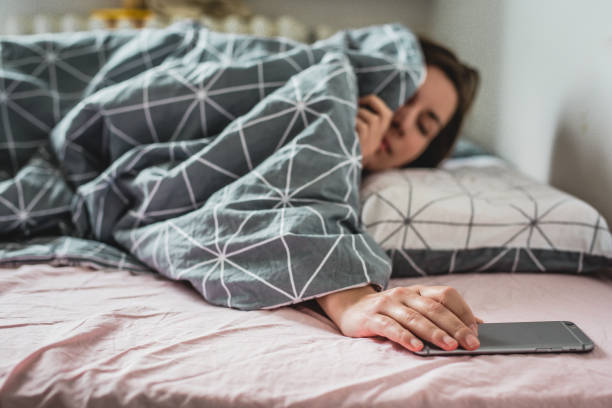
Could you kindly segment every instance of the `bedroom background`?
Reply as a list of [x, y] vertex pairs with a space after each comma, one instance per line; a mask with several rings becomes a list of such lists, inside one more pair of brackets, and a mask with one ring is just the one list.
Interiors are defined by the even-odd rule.
[[[612, 3], [605, 0], [512, 0], [465, 0], [460, 2], [447, 0], [337, 0], [333, 2], [318, 0], [303, 2], [288, 0], [244, 0], [245, 4], [252, 13], [274, 19], [288, 15], [310, 29], [317, 27], [329, 30], [335, 30], [396, 21], [449, 46], [462, 58], [478, 68], [482, 76], [482, 86], [474, 108], [467, 120], [463, 132], [465, 138], [475, 141], [491, 152], [508, 161], [526, 174], [585, 200], [601, 212], [608, 221], [612, 220], [612, 135], [612, 117], [609, 113], [612, 105], [612, 28], [608, 20], [612, 12]], [[35, 15], [57, 18], [68, 13], [86, 16], [94, 9], [122, 6], [120, 0], [42, 1], [0, 0], [0, 10], [4, 20], [1, 31], [5, 33], [10, 27], [8, 19], [15, 18], [25, 21]]]
[[[305, 77], [286, 69], [285, 41], [274, 41], [266, 62], [243, 71], [242, 60], [222, 72], [189, 62], [220, 60], [223, 54], [259, 51], [228, 35], [205, 35], [188, 26], [157, 32], [160, 38], [145, 32], [3, 38], [0, 63], [0, 179], [0, 311], [0, 406], [156, 407], [169, 406], [390, 407], [394, 406], [612, 408], [612, 233], [590, 206], [542, 184], [547, 182], [593, 205], [612, 223], [611, 180], [612, 27], [608, 22], [612, 4], [603, 0], [332, 0], [179, 0], [220, 5], [237, 4], [298, 36], [311, 29], [320, 37], [339, 29], [398, 21], [447, 45], [482, 72], [482, 88], [462, 135], [504, 159], [487, 156], [452, 159], [444, 170], [411, 169], [404, 172], [373, 175], [361, 209], [368, 235], [356, 228], [359, 197], [356, 160], [344, 161], [340, 146], [353, 142], [347, 94], [353, 90], [347, 72], [321, 82], [336, 62], [319, 64]], [[384, 337], [352, 338], [343, 334], [314, 298], [367, 283], [394, 289], [418, 284], [453, 287], [483, 322], [572, 321], [594, 341], [594, 350], [535, 347], [535, 354], [423, 357]], [[269, 136], [285, 137], [299, 120], [297, 103], [280, 117], [278, 107], [303, 95], [338, 101], [324, 104], [343, 129], [326, 168], [316, 166], [325, 150], [316, 145], [331, 131], [305, 119], [292, 146], [312, 144], [302, 157], [283, 150], [262, 168], [261, 183], [252, 183], [251, 144], [275, 148]], [[137, 1], [178, 6], [178, 0], [0, 0], [0, 32], [44, 30], [53, 22]], [[62, 110], [61, 100], [79, 100], [85, 85], [100, 91], [72, 112], [54, 134], [61, 165], [56, 166], [43, 150], [14, 177], [3, 170], [20, 168], [12, 141], [39, 143]], [[359, 56], [367, 62], [362, 89], [382, 82], [376, 51], [397, 41], [386, 28], [372, 27], [373, 39]], [[238, 119], [214, 149], [203, 148], [199, 134], [218, 134], [233, 114], [211, 107], [205, 92], [225, 97]], [[404, 46], [392, 48], [393, 71], [408, 66], [397, 50], [411, 49], [413, 37], [397, 26]], [[342, 160], [351, 166], [314, 185], [314, 179]], [[242, 168], [237, 180], [210, 176], [221, 169], [228, 176], [226, 164]], [[321, 212], [295, 205], [295, 217], [286, 209], [292, 201], [321, 203]], [[101, 52], [93, 41], [127, 39]], [[38, 235], [49, 221], [62, 235]], [[92, 236], [95, 240], [69, 236], [73, 227]], [[287, 81], [297, 81], [271, 96], [264, 88], [287, 85]], [[403, 87], [400, 77], [384, 90], [394, 93]], [[336, 197], [349, 197], [353, 204], [338, 209]], [[293, 45], [305, 62], [309, 46]], [[156, 71], [151, 65], [169, 56], [168, 65]], [[67, 53], [56, 52], [54, 41], [68, 45]], [[190, 113], [208, 116], [200, 122], [187, 120]], [[241, 144], [245, 161], [232, 159]], [[270, 80], [268, 66], [284, 80]], [[193, 39], [203, 39], [205, 47], [191, 47]], [[264, 109], [253, 109], [253, 102], [264, 99]], [[109, 165], [96, 166], [98, 158], [107, 156]], [[119, 246], [104, 244], [112, 233]], [[75, 193], [66, 180], [80, 186]], [[59, 64], [74, 57], [74, 64]]]

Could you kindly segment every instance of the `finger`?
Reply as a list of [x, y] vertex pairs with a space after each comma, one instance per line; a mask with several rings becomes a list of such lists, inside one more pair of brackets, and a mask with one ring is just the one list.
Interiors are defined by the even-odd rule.
[[365, 139], [369, 133], [367, 123], [360, 118], [356, 117], [356, 129], [359, 135], [360, 139], [366, 140]]
[[370, 146], [369, 138], [370, 132], [368, 127], [366, 123], [361, 120], [362, 119], [357, 118], [356, 125], [356, 130], [358, 135], [360, 147], [361, 147], [362, 157], [364, 158], [370, 154], [370, 149], [369, 144]]
[[373, 94], [371, 94], [360, 98], [358, 102], [359, 106], [364, 106], [371, 110], [371, 111], [376, 112], [380, 109], [380, 104], [376, 102], [379, 101], [379, 97]]
[[363, 108], [359, 108], [358, 110], [357, 117], [361, 118], [363, 120], [367, 123], [371, 125], [374, 124], [377, 119], [377, 115], [367, 109]]
[[368, 135], [372, 140], [371, 142], [372, 146], [378, 148], [384, 135], [384, 127], [383, 119], [379, 115], [372, 112], [364, 108], [359, 108], [357, 118], [362, 120], [367, 123], [368, 129], [369, 130]]
[[383, 100], [376, 95], [372, 94], [363, 97], [359, 99], [360, 104], [364, 104], [372, 108], [373, 111], [380, 115], [386, 120], [390, 120], [392, 116], [393, 112], [386, 104]]
[[483, 320], [477, 317], [476, 318], [478, 324], [483, 324], [484, 322]]
[[471, 309], [457, 290], [449, 286], [419, 286], [417, 289], [420, 295], [433, 299], [442, 304], [449, 310], [455, 314], [467, 327], [478, 322]]
[[[438, 329], [446, 333], [459, 342], [464, 349], [472, 350], [478, 348], [479, 344], [475, 331], [468, 325], [446, 305], [456, 303], [459, 296], [453, 288], [448, 287], [444, 290], [450, 294], [439, 298], [444, 300], [444, 302], [414, 293], [402, 297], [402, 303], [418, 312], [431, 321], [434, 328], [426, 324], [422, 327], [430, 332], [425, 334], [441, 341], [444, 335], [438, 332]], [[426, 288], [420, 290], [421, 294]], [[419, 331], [417, 334], [422, 335]]]
[[413, 334], [393, 319], [385, 315], [379, 314], [375, 314], [372, 318], [368, 319], [366, 325], [371, 332], [389, 339], [412, 351], [418, 351], [422, 349], [423, 343]]
[[428, 341], [445, 350], [453, 350], [457, 348], [458, 342], [448, 333], [429, 319], [422, 313], [400, 302], [393, 305], [389, 306], [384, 309], [379, 311], [380, 314], [386, 315], [398, 322], [406, 329], [413, 333], [420, 338]]

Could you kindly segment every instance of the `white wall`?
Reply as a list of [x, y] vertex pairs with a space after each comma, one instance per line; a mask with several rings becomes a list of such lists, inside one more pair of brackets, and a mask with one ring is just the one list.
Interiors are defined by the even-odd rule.
[[466, 134], [514, 164], [521, 170], [538, 180], [548, 182], [589, 202], [612, 222], [612, 101], [612, 2], [605, 0], [468, 0], [457, 1], [435, 0], [431, 14], [431, 36], [455, 48], [457, 53], [480, 68], [483, 78], [483, 88], [472, 115], [466, 124]]

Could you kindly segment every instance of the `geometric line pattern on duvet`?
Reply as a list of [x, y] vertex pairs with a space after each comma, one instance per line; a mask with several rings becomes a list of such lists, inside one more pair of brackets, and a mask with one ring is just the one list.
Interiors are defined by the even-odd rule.
[[[241, 138], [241, 150], [248, 167], [272, 192], [279, 197], [279, 201], [273, 208], [305, 201], [292, 198], [305, 188], [319, 181], [321, 177], [316, 178], [295, 189], [290, 195], [288, 191], [291, 179], [292, 156], [289, 161], [289, 168], [284, 189], [273, 187], [271, 183], [255, 171], [250, 159], [251, 155], [244, 141], [244, 132], [252, 126], [267, 121], [278, 120], [285, 116], [291, 116], [290, 123], [275, 147], [275, 151], [286, 142], [288, 137], [294, 130], [296, 119], [301, 118], [303, 129], [309, 125], [308, 114], [316, 119], [321, 119], [328, 123], [335, 134], [346, 156], [342, 163], [321, 176], [324, 177], [346, 165], [350, 166], [343, 203], [353, 193], [353, 185], [356, 185], [361, 167], [357, 141], [355, 137], [350, 154], [341, 135], [337, 132], [337, 127], [326, 113], [321, 113], [314, 109], [318, 103], [333, 102], [348, 106], [355, 112], [355, 102], [332, 96], [323, 96], [312, 98], [313, 94], [327, 84], [328, 80], [338, 75], [348, 73], [346, 67], [333, 71], [328, 77], [323, 78], [305, 95], [301, 95], [299, 87], [294, 86], [294, 99], [272, 94], [268, 101], [277, 101], [280, 106], [272, 114], [258, 117], [251, 121], [243, 121], [239, 118], [228, 127], [237, 127]], [[236, 91], [236, 87], [222, 88], [209, 93], [210, 88], [224, 71], [220, 69], [205, 87], [200, 83], [196, 89], [177, 73], [171, 69], [165, 71], [195, 94], [133, 104], [101, 112], [104, 117], [112, 119], [113, 115], [120, 115], [128, 111], [148, 110], [152, 105], [159, 106], [175, 103], [179, 100], [193, 100], [180, 121], [176, 131], [170, 139], [172, 143], [197, 102], [202, 113], [205, 101], [210, 103], [219, 115], [225, 116], [229, 120], [236, 119], [206, 94], [222, 95]], [[154, 221], [159, 212], [154, 210], [148, 211], [149, 206], [154, 200], [162, 180], [160, 177], [150, 191], [145, 191], [145, 196], [138, 210], [130, 210], [130, 214], [134, 215], [136, 222], [132, 227], [140, 227], [140, 222], [145, 220]], [[104, 173], [105, 183], [87, 184], [79, 188], [81, 201], [88, 196], [108, 187], [121, 195], [114, 182], [116, 169], [112, 168]], [[194, 183], [184, 171], [188, 163], [184, 162], [180, 166], [183, 177], [191, 202], [191, 207], [164, 207], [163, 215], [180, 213], [198, 208], [202, 203], [196, 201], [193, 195]], [[198, 158], [199, 164], [217, 173], [235, 179], [241, 177], [222, 165], [213, 163], [205, 158]], [[130, 145], [137, 146], [136, 138], [111, 124], [110, 129]], [[80, 135], [86, 134], [87, 126], [81, 126], [75, 133], [76, 137], [69, 137], [69, 142], [64, 145], [64, 149], [75, 147]], [[338, 158], [342, 156], [334, 152], [322, 150], [314, 145], [303, 145], [315, 154], [321, 154]], [[357, 213], [347, 204], [335, 203], [347, 211], [346, 218], [337, 220], [338, 227], [349, 215], [358, 223]], [[265, 89], [269, 87], [278, 87], [278, 83], [260, 83], [250, 87], [252, 89]], [[134, 159], [123, 171], [130, 172], [138, 165], [139, 161]], [[100, 221], [105, 218], [104, 208], [100, 208], [96, 218]], [[97, 222], [97, 235], [102, 235], [99, 231], [102, 224]], [[171, 145], [167, 147], [169, 156], [175, 146]], [[308, 210], [318, 214], [316, 209], [306, 206]], [[127, 201], [126, 197], [121, 197], [123, 201]], [[240, 87], [243, 92], [247, 87]], [[203, 118], [202, 127], [206, 123]], [[86, 179], [81, 175], [80, 180]]]
[[[210, 298], [206, 292], [206, 284], [210, 275], [220, 269], [220, 281], [226, 291], [227, 299], [227, 307], [232, 307], [232, 295], [223, 278], [223, 272], [226, 264], [231, 266], [279, 293], [289, 301], [277, 303], [264, 309], [298, 303], [313, 297], [304, 295], [310, 285], [317, 276], [334, 250], [342, 239], [351, 239], [354, 245], [355, 236], [340, 234], [323, 258], [315, 267], [304, 286], [298, 289], [295, 284], [291, 270], [291, 260], [289, 248], [284, 240], [285, 235], [280, 235], [228, 253], [227, 247], [230, 241], [226, 242], [221, 250], [217, 245], [213, 248], [199, 244], [195, 239], [169, 220], [167, 224], [178, 232], [184, 237], [213, 258], [193, 265], [190, 269], [184, 269], [175, 275], [175, 279], [186, 279], [191, 271], [203, 266], [212, 264], [201, 282], [204, 298]], [[233, 256], [250, 251], [255, 251], [261, 246], [277, 240], [281, 240], [287, 251], [287, 269], [290, 276], [292, 292], [290, 293], [243, 267], [232, 260]], [[365, 267], [363, 272], [367, 281], [372, 282]], [[168, 226], [163, 232], [167, 243], [168, 231]], [[379, 257], [380, 261], [391, 267], [387, 261]], [[168, 245], [165, 249], [164, 253], [168, 254]], [[368, 245], [361, 237], [363, 244]]]
[[[78, 102], [101, 86], [114, 84], [124, 79], [125, 72], [155, 67], [154, 62], [177, 48], [175, 43], [152, 52], [147, 49], [142, 50], [139, 57], [108, 72], [99, 70], [106, 63], [109, 55], [130, 38], [129, 34], [125, 35], [125, 39], [111, 46], [104, 40], [112, 35], [104, 30], [95, 30], [93, 38], [82, 41], [83, 45], [55, 49], [53, 41], [46, 42], [43, 49], [34, 43], [18, 42], [14, 44], [31, 52], [22, 58], [12, 59], [7, 63], [0, 57], [0, 71], [32, 66], [27, 73], [29, 82], [48, 75], [47, 88], [15, 90], [24, 83], [24, 78], [17, 77], [9, 82], [0, 75], [0, 115], [6, 140], [0, 140], [0, 149], [8, 152], [13, 174], [20, 167], [19, 156], [28, 156], [32, 153], [19, 154], [18, 149], [24, 149], [31, 152], [46, 144], [48, 134], [61, 117]], [[189, 88], [194, 94], [176, 99], [157, 100], [152, 103], [147, 98], [146, 88], [143, 103], [126, 109], [145, 109], [147, 122], [155, 142], [158, 141], [149, 111], [150, 107], [174, 103], [183, 99], [192, 100], [171, 140], [175, 139], [193, 111], [199, 114], [203, 135], [207, 136], [205, 104], [231, 117], [213, 98], [228, 92], [238, 92], [250, 89], [258, 89], [263, 99], [267, 88], [276, 88], [283, 82], [271, 82], [259, 81], [238, 88], [230, 87], [209, 92], [209, 88], [214, 84], [216, 77], [204, 88], [200, 85], [197, 89], [189, 84], [172, 70], [172, 63], [161, 63], [156, 69], [165, 71]], [[375, 94], [380, 92], [399, 75], [400, 96], [405, 94], [407, 85], [401, 73], [405, 73], [417, 84], [422, 81], [421, 75], [413, 65], [399, 63], [389, 57], [387, 64], [354, 69], [357, 75], [373, 72], [390, 72], [372, 87]], [[245, 41], [235, 49], [236, 35], [227, 35], [229, 40], [224, 50], [219, 50], [207, 43], [207, 34], [192, 47], [205, 51], [222, 63], [229, 65], [250, 43]], [[25, 141], [16, 139], [11, 121], [18, 116], [33, 127], [35, 137]], [[37, 117], [28, 111], [28, 102], [40, 103], [42, 95], [50, 98], [50, 107], [43, 117]], [[287, 39], [276, 38], [279, 53], [303, 45]], [[61, 84], [73, 81], [81, 83], [77, 90], [72, 92], [60, 90]], [[289, 56], [285, 56], [288, 66], [299, 72], [306, 68]], [[404, 59], [415, 50], [398, 46], [399, 57]], [[99, 62], [84, 70], [83, 59]], [[385, 25], [384, 30], [393, 38], [397, 36], [391, 27]], [[181, 32], [181, 25], [177, 23], [175, 29]], [[187, 34], [182, 42], [188, 43], [189, 38]], [[124, 140], [134, 142], [128, 135]], [[72, 175], [73, 179], [79, 179], [79, 175]], [[23, 101], [24, 107], [18, 102]]]
[[[67, 236], [57, 237], [38, 237], [18, 242], [8, 242], [0, 243], [0, 266], [5, 267], [16, 267], [23, 264], [44, 262], [57, 266], [83, 266], [95, 269], [124, 269], [136, 272], [145, 272], [152, 273], [151, 269], [141, 263], [131, 255], [112, 246], [100, 242]], [[29, 249], [34, 245], [40, 250], [35, 254]]]
[[[0, 152], [6, 155], [9, 171], [18, 175], [7, 180], [11, 193], [1, 194], [8, 215], [1, 219], [13, 231], [32, 236], [49, 223], [58, 227], [52, 211], [61, 211], [77, 235], [100, 242], [90, 247], [91, 261], [116, 256], [103, 249], [111, 243], [146, 265], [172, 279], [186, 279], [212, 303], [241, 309], [270, 308], [369, 283], [385, 289], [391, 272], [391, 263], [380, 246], [361, 228], [359, 216], [359, 186], [361, 175], [361, 152], [354, 124], [357, 96], [375, 92], [391, 107], [401, 105], [421, 85], [425, 71], [415, 37], [402, 26], [392, 25], [345, 32], [311, 46], [284, 40], [220, 34], [196, 26], [90, 35], [80, 33], [63, 49], [60, 43], [68, 37], [31, 38], [6, 44], [17, 58], [2, 62], [2, 125], [11, 129]], [[25, 192], [20, 174], [41, 162], [52, 170], [58, 160], [62, 171], [50, 171], [51, 179]], [[16, 148], [16, 143], [28, 141], [30, 127], [39, 125], [31, 150]], [[67, 193], [56, 206], [49, 191], [56, 186]], [[56, 252], [59, 260], [70, 255], [71, 243]], [[45, 146], [48, 139], [55, 158], [45, 156]], [[50, 219], [36, 216], [39, 203]], [[26, 260], [28, 247], [15, 259]], [[130, 268], [127, 256], [117, 262]], [[100, 43], [113, 43], [101, 53]], [[19, 105], [12, 102], [13, 95], [20, 95]]]
[[[244, 219], [233, 235], [225, 243], [221, 249], [216, 241], [212, 247], [198, 242], [197, 238], [192, 236], [171, 221], [167, 221], [161, 233], [157, 230], [151, 229], [149, 234], [138, 234], [138, 229], [132, 229], [130, 252], [137, 253], [141, 243], [152, 235], [156, 235], [152, 253], [157, 255], [166, 254], [167, 264], [172, 264], [169, 254], [168, 238], [169, 228], [178, 232], [180, 236], [187, 240], [213, 258], [195, 264], [174, 274], [173, 268], [169, 268], [169, 276], [175, 279], [184, 279], [189, 277], [190, 272], [204, 266], [209, 268], [201, 283], [204, 297], [207, 298], [206, 283], [211, 273], [219, 271], [221, 283], [226, 290], [228, 307], [232, 306], [232, 296], [223, 279], [223, 272], [227, 264], [270, 287], [290, 300], [283, 304], [292, 304], [308, 299], [304, 295], [312, 282], [337, 246], [341, 239], [352, 239], [354, 248], [354, 236], [344, 234], [341, 224], [350, 217], [358, 224], [358, 217], [351, 205], [345, 204], [353, 190], [361, 169], [358, 140], [354, 137], [350, 153], [340, 134], [336, 134], [347, 157], [321, 149], [315, 145], [303, 144], [302, 147], [317, 154], [343, 159], [338, 165], [301, 185], [292, 185], [292, 167], [295, 156], [296, 143], [290, 143], [291, 152], [284, 183], [278, 184], [269, 180], [249, 163], [249, 171], [269, 189], [269, 194], [254, 199], [273, 202], [272, 209], [281, 208], [281, 212], [278, 235], [233, 251], [228, 251], [228, 246], [255, 213], [252, 213]], [[291, 249], [285, 240], [285, 210], [296, 205], [315, 214], [320, 221], [323, 234], [327, 235], [329, 231], [322, 214], [310, 205], [322, 201], [314, 199], [295, 198], [301, 191], [327, 177], [343, 167], [349, 167], [346, 180], [345, 194], [342, 201], [334, 204], [346, 212], [345, 216], [336, 220], [337, 237], [322, 260], [312, 271], [306, 283], [298, 292], [296, 288], [292, 272]], [[283, 134], [275, 149], [284, 144], [297, 120], [301, 120], [304, 129], [310, 124], [306, 113], [329, 124], [330, 129], [335, 130], [336, 126], [329, 116], [313, 109], [314, 105], [327, 101], [333, 101], [350, 107], [353, 116], [356, 109], [354, 102], [331, 96], [311, 97], [316, 90], [325, 86], [330, 79], [340, 74], [348, 74], [345, 67], [321, 79], [316, 87], [311, 89], [307, 95], [301, 95], [299, 86], [293, 86], [294, 99], [277, 94], [270, 95], [269, 99], [285, 104], [284, 108], [276, 109], [274, 114], [258, 117], [255, 121], [260, 123], [266, 120], [275, 120], [283, 116], [290, 116], [289, 125]], [[261, 246], [277, 240], [281, 241], [286, 252], [287, 268], [293, 292], [289, 293], [260, 277], [232, 260], [233, 256], [250, 251], [255, 251]], [[219, 237], [219, 223], [217, 217], [217, 209], [224, 202], [220, 202], [213, 208], [214, 228], [214, 236]], [[360, 237], [361, 242], [369, 252], [387, 266], [389, 262], [378, 256], [367, 242]], [[252, 122], [247, 121], [236, 125], [241, 133], [250, 127]], [[141, 208], [146, 209], [147, 203], [151, 202], [156, 191], [154, 186]], [[156, 256], [152, 261], [156, 269], [163, 270]], [[146, 211], [141, 211], [137, 218], [144, 219], [151, 215]], [[248, 163], [249, 153], [244, 144], [242, 144], [243, 154]], [[372, 281], [363, 263], [363, 275], [367, 281]], [[191, 180], [186, 177], [185, 182], [191, 192], [193, 189]], [[222, 168], [213, 167], [216, 171], [226, 174], [231, 172]]]
[[[82, 82], [82, 89], [93, 80], [95, 75], [81, 70], [79, 65], [72, 63], [72, 59], [81, 60], [77, 57], [91, 58], [93, 54], [103, 63], [105, 48], [100, 46], [105, 32], [97, 31], [95, 41], [67, 49], [54, 49], [54, 42], [47, 42], [43, 48], [33, 43], [19, 42], [19, 45], [31, 53], [21, 58], [11, 59], [8, 64], [4, 62], [4, 58], [0, 58], [0, 71], [6, 70], [23, 69], [28, 66], [33, 66], [27, 70], [28, 78], [16, 77], [10, 81], [6, 80], [4, 76], [0, 74], [0, 112], [6, 141], [0, 141], [0, 149], [6, 149], [9, 154], [12, 171], [16, 172], [19, 167], [19, 156], [18, 149], [26, 149], [32, 151], [47, 143], [48, 135], [52, 128], [66, 112], [79, 100], [83, 98], [84, 94], [82, 90], [74, 92], [64, 91], [59, 87], [69, 78], [74, 81]], [[16, 140], [19, 136], [14, 135], [12, 119], [16, 115], [31, 125], [34, 135], [28, 141]], [[41, 103], [41, 97], [50, 97], [50, 107], [44, 116], [35, 117], [27, 108], [32, 103]], [[32, 89], [28, 86], [22, 91], [16, 90], [28, 80], [25, 85], [30, 85], [37, 79], [44, 79], [45, 74], [49, 77], [47, 88], [41, 87]]]
[[[0, 198], [0, 202], [12, 215], [0, 215], [0, 224], [9, 223], [1, 227], [5, 230], [21, 229], [25, 234], [29, 236], [31, 229], [38, 227], [38, 219], [46, 220], [51, 216], [62, 216], [70, 213], [70, 200], [61, 190], [57, 185], [59, 170], [47, 167], [33, 165], [28, 167], [22, 172], [18, 173], [14, 179], [14, 183], [5, 190]], [[36, 177], [44, 180], [44, 185], [29, 185], [31, 180], [27, 177], [35, 173]], [[49, 201], [41, 200], [45, 195], [56, 197], [54, 201], [55, 206], [49, 206]], [[6, 197], [10, 195], [18, 199], [9, 201]], [[41, 206], [37, 209], [37, 205]]]
[[[32, 53], [24, 58], [11, 60], [9, 68], [23, 67], [31, 63], [33, 67], [28, 75], [35, 78], [47, 72], [50, 77], [48, 89], [20, 92], [13, 92], [23, 81], [16, 79], [5, 85], [4, 77], [0, 77], [0, 108], [4, 117], [3, 124], [6, 129], [7, 142], [2, 145], [9, 153], [13, 172], [18, 168], [17, 149], [22, 148], [33, 150], [45, 143], [48, 133], [60, 116], [60, 100], [64, 105], [61, 115], [87, 94], [100, 78], [104, 83], [113, 84], [112, 76], [145, 66], [152, 66], [152, 60], [177, 47], [173, 45], [156, 50], [152, 53], [145, 49], [139, 58], [112, 71], [112, 75], [100, 76], [99, 66], [89, 72], [82, 72], [82, 64], [71, 64], [69, 60], [79, 57], [91, 59], [93, 55], [100, 64], [104, 64], [112, 50], [105, 51], [100, 45], [107, 34], [97, 31], [94, 43], [90, 41], [83, 46], [66, 49], [54, 49], [53, 42], [47, 42], [44, 49], [34, 44], [18, 43]], [[127, 110], [143, 110], [154, 143], [160, 141], [152, 122], [150, 109], [184, 101], [190, 102], [170, 140], [175, 141], [186, 123], [199, 120], [203, 135], [207, 137], [206, 106], [217, 111], [231, 120], [234, 116], [214, 100], [216, 96], [256, 89], [262, 99], [266, 94], [266, 90], [277, 88], [283, 81], [263, 81], [262, 65], [258, 63], [260, 74], [256, 83], [248, 84], [239, 87], [233, 86], [211, 90], [215, 82], [223, 73], [222, 69], [205, 86], [202, 82], [194, 86], [173, 69], [172, 64], [163, 64], [146, 72], [145, 83], [155, 71], [164, 71], [190, 90], [191, 94], [183, 95], [179, 97], [154, 100], [150, 99], [145, 84], [142, 103], [100, 112], [106, 117], [123, 113]], [[420, 75], [413, 65], [400, 64], [389, 58], [389, 64], [359, 68], [355, 70], [358, 75], [388, 71], [374, 86], [374, 92], [380, 92], [398, 76], [402, 96], [406, 90], [406, 80], [400, 73], [405, 72], [414, 81], [421, 81]], [[14, 142], [9, 112], [10, 108], [41, 129], [40, 138], [25, 142]], [[39, 120], [16, 103], [17, 99], [38, 97], [45, 94], [51, 97], [53, 108], [53, 117]], [[227, 64], [231, 64], [233, 58], [245, 50], [233, 47], [236, 37], [230, 35], [226, 48], [220, 51], [206, 42], [207, 37], [203, 36], [194, 47], [205, 51]], [[308, 106], [316, 101], [300, 101], [298, 95], [298, 100], [289, 102], [293, 107], [280, 113], [293, 113], [292, 123], [299, 117], [306, 127], [306, 112], [317, 114]], [[59, 84], [66, 82], [69, 77], [82, 83], [82, 92], [60, 92]], [[78, 174], [69, 174], [68, 178], [79, 185], [97, 176], [97, 171]], [[140, 144], [132, 137], [111, 123], [110, 130], [124, 141], [133, 146]], [[305, 67], [288, 55], [283, 57], [297, 73]], [[63, 146], [64, 151], [69, 148], [78, 150], [80, 154], [89, 154], [74, 143], [78, 136]], [[280, 45], [279, 51], [301, 45], [278, 38]], [[397, 46], [400, 58], [404, 59], [407, 53], [415, 53], [411, 49]], [[204, 163], [217, 171], [236, 178], [232, 173], [210, 163]], [[389, 26], [384, 29], [392, 37], [397, 37]], [[87, 130], [85, 125], [74, 132], [80, 134]], [[187, 188], [191, 195], [191, 182], [186, 178]], [[137, 212], [137, 216], [146, 218], [147, 213]], [[200, 204], [192, 200], [192, 208]], [[312, 57], [309, 53], [309, 63], [313, 63]], [[241, 48], [249, 44], [244, 40]], [[248, 151], [244, 154], [249, 161]], [[65, 77], [59, 78], [61, 72]], [[280, 139], [279, 146], [284, 142]], [[23, 217], [23, 211], [18, 214]]]

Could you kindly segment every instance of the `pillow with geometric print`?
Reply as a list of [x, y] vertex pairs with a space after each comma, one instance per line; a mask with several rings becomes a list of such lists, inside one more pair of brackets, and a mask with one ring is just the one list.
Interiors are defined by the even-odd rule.
[[612, 235], [604, 218], [588, 203], [546, 184], [535, 181], [511, 167], [500, 159], [488, 156], [463, 159], [448, 159], [440, 169], [422, 168], [396, 169], [366, 176], [361, 187], [362, 225], [386, 251], [393, 261], [392, 277], [410, 277], [468, 272], [548, 272], [577, 274], [612, 270]]

